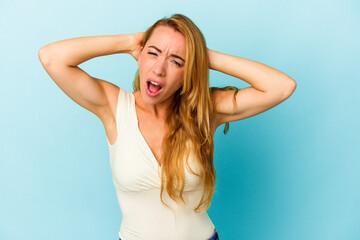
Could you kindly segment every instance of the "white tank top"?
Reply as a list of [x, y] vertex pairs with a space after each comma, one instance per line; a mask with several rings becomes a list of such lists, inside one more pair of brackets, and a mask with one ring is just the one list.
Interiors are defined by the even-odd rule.
[[[202, 195], [203, 187], [198, 176], [194, 175], [185, 168], [185, 188], [183, 194], [187, 206], [179, 202], [179, 207], [168, 195], [166, 189], [164, 189], [163, 200], [175, 211], [176, 217], [172, 211], [161, 202], [160, 198], [161, 178], [160, 180], [161, 167], [158, 163], [146, 141], [139, 130], [135, 106], [135, 95], [120, 88], [117, 104], [116, 111], [117, 139], [112, 146], [107, 139], [110, 155], [110, 164], [112, 173], [113, 183], [115, 187], [119, 204], [123, 217], [119, 233], [120, 240], [208, 240], [213, 234], [215, 227], [208, 215], [206, 211], [202, 213], [195, 213], [193, 210], [199, 202]], [[189, 157], [191, 170], [197, 171], [194, 167]]]

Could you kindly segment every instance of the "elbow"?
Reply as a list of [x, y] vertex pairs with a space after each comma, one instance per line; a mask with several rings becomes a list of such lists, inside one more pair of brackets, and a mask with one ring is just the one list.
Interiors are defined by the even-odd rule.
[[295, 90], [297, 86], [297, 85], [296, 81], [291, 78], [289, 78], [286, 83], [283, 91], [283, 95], [285, 99], [289, 98], [293, 93]]
[[46, 45], [46, 46], [43, 47], [39, 49], [38, 53], [38, 57], [40, 61], [44, 68], [46, 68], [50, 66], [50, 65], [54, 65], [54, 61], [56, 58], [56, 64], [58, 64], [58, 57], [54, 58], [56, 52], [55, 52], [51, 46]]
[[38, 52], [38, 57], [40, 61], [43, 66], [47, 66], [48, 65], [50, 60], [49, 61], [49, 56], [46, 46], [45, 46], [41, 48], [40, 48]]

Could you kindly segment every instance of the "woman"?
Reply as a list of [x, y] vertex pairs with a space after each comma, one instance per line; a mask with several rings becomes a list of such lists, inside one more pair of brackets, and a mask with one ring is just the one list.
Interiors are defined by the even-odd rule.
[[[104, 125], [110, 150], [110, 160], [114, 183], [123, 217], [119, 235], [122, 240], [148, 239], [152, 240], [171, 239], [192, 240], [219, 239], [218, 233], [206, 212], [210, 205], [215, 186], [216, 174], [213, 162], [214, 143], [213, 139], [216, 128], [226, 122], [225, 134], [228, 128], [228, 123], [250, 117], [265, 111], [277, 105], [289, 97], [295, 89], [296, 85], [295, 81], [285, 74], [266, 65], [250, 60], [225, 54], [207, 49], [203, 34], [190, 19], [178, 13], [168, 18], [159, 20], [144, 33], [84, 37], [64, 40], [49, 44], [40, 49], [39, 57], [45, 69], [58, 86], [73, 100], [99, 117]], [[135, 91], [131, 93], [109, 82], [90, 76], [78, 67], [79, 64], [92, 58], [116, 53], [129, 53], [136, 59], [139, 67], [134, 83]], [[239, 90], [233, 87], [219, 88], [209, 88], [209, 68], [244, 80], [252, 86]]]

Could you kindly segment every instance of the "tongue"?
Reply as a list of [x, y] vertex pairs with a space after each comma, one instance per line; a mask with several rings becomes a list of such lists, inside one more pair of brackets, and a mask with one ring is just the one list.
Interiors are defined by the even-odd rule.
[[155, 92], [159, 91], [161, 87], [159, 85], [155, 85], [151, 83], [149, 84], [149, 88], [151, 92]]

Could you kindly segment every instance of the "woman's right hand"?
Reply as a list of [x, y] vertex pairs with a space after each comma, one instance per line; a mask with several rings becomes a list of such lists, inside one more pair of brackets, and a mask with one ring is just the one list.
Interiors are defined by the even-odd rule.
[[129, 34], [130, 38], [131, 49], [129, 53], [130, 54], [134, 57], [137, 62], [138, 58], [138, 57], [141, 51], [142, 46], [141, 45], [142, 39], [143, 41], [144, 32], [136, 32], [138, 33]]

